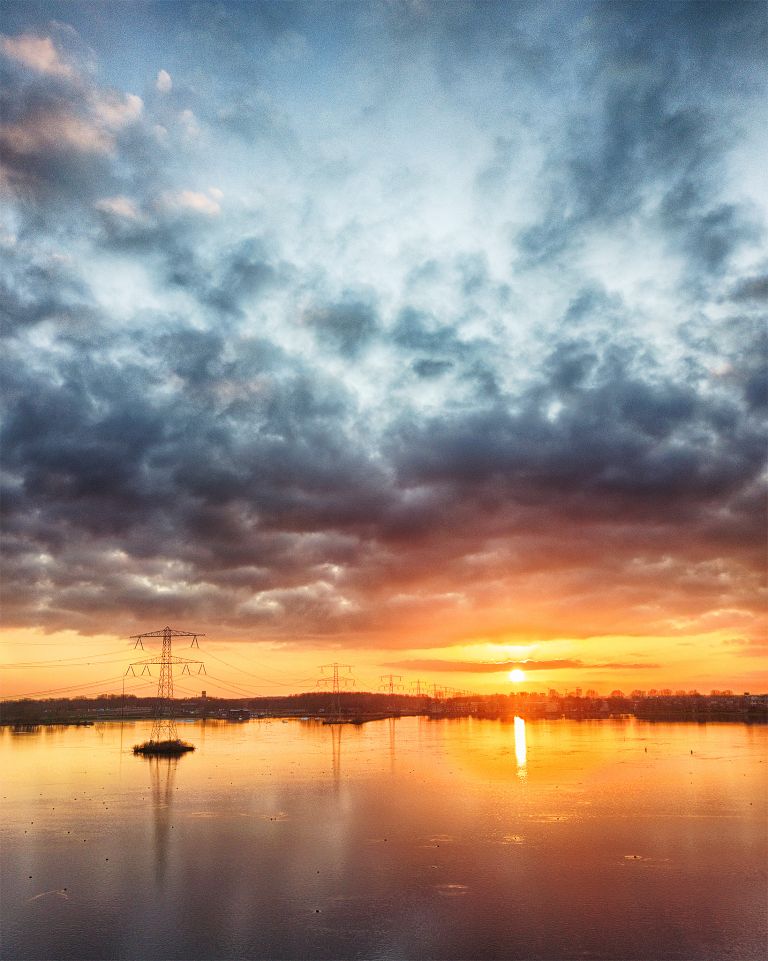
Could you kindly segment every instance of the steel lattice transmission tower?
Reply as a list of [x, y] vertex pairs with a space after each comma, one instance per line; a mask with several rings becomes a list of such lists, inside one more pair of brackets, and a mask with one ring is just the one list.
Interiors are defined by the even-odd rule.
[[350, 676], [352, 669], [350, 665], [344, 665], [334, 662], [333, 664], [323, 665], [320, 669], [323, 674], [327, 671], [331, 672], [328, 676], [324, 676], [317, 682], [318, 686], [330, 686], [334, 696], [335, 715], [340, 716], [340, 690], [342, 686], [354, 686], [355, 680]]
[[380, 689], [388, 693], [392, 697], [397, 690], [402, 690], [402, 684], [398, 683], [402, 680], [402, 676], [390, 674], [379, 677], [381, 681]]
[[131, 663], [126, 672], [136, 676], [135, 667], [142, 666], [141, 674], [147, 674], [151, 676], [150, 665], [160, 665], [160, 672], [150, 740], [150, 744], [178, 741], [178, 737], [173, 709], [173, 665], [182, 665], [181, 674], [191, 674], [190, 665], [198, 665], [197, 674], [206, 674], [203, 661], [179, 657], [172, 654], [172, 637], [192, 637], [191, 647], [198, 647], [197, 638], [205, 635], [198, 632], [181, 631], [166, 627], [160, 630], [132, 636], [136, 647], [143, 647], [143, 639], [162, 637], [162, 651], [159, 655]]
[[389, 711], [395, 711], [395, 692], [403, 689], [402, 680], [402, 676], [390, 674], [379, 677], [381, 681], [380, 689], [388, 693]]

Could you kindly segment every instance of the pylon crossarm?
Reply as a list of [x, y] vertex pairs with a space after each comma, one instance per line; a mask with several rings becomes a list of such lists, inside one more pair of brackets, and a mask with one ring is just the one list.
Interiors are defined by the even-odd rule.
[[153, 657], [134, 662], [131, 662], [133, 666], [148, 664], [159, 664], [163, 663], [182, 664], [202, 664], [203, 662], [199, 660], [183, 658], [172, 655], [168, 657], [163, 658], [162, 655], [157, 655]]
[[207, 636], [203, 633], [197, 632], [191, 632], [181, 631], [169, 628], [150, 632], [146, 632], [131, 636], [130, 639], [135, 640], [150, 637], [163, 637], [167, 635], [174, 637], [193, 637], [195, 638]]

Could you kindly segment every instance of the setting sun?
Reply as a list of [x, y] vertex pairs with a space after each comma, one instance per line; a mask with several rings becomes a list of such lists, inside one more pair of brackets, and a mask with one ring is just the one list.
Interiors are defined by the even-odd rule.
[[520, 668], [515, 668], [509, 672], [509, 678], [512, 682], [516, 683], [520, 683], [525, 681], [525, 674]]

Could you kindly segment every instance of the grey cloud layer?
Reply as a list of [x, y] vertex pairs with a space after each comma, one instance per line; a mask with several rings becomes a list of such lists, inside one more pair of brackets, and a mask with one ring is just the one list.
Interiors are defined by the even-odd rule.
[[[52, 36], [66, 69], [53, 70], [17, 38], [49, 36], [51, 27], [11, 8], [3, 66], [3, 183], [10, 212], [3, 231], [4, 552], [7, 622], [93, 632], [174, 617], [215, 623], [218, 630], [299, 641], [329, 635], [350, 645], [401, 631], [400, 642], [431, 646], [451, 639], [451, 617], [476, 615], [486, 629], [553, 636], [553, 620], [568, 615], [573, 636], [589, 636], [588, 611], [603, 608], [599, 631], [670, 630], [669, 610], [704, 622], [722, 608], [742, 612], [748, 644], [763, 567], [766, 377], [763, 321], [766, 268], [760, 206], [745, 179], [761, 79], [759, 8], [750, 4], [567, 6], [554, 24], [552, 6], [393, 5], [344, 7], [339, 34], [319, 8], [248, 4], [217, 19], [198, 6], [176, 5], [190, 29], [178, 32], [160, 3], [148, 9], [168, 56], [149, 67], [141, 97], [82, 66], [84, 41]], [[549, 576], [553, 595], [519, 613], [510, 599]], [[208, 51], [186, 77], [174, 68], [171, 91], [154, 90], [156, 71]], [[331, 69], [367, 42], [369, 53], [350, 78]], [[398, 82], [385, 66], [397, 54], [413, 65]], [[50, 20], [66, 20], [67, 7], [50, 7]], [[95, 49], [103, 71], [110, 51]], [[234, 51], [212, 62], [211, 50]]]

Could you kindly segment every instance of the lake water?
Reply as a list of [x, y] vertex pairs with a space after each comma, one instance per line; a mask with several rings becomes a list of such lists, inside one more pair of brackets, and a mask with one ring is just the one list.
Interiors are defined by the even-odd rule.
[[763, 959], [767, 940], [768, 727], [733, 724], [656, 724], [633, 721], [494, 721], [405, 718], [352, 727], [298, 721], [198, 722], [180, 725], [180, 733], [198, 749], [176, 761], [136, 758], [130, 748], [149, 735], [149, 723], [0, 732], [2, 783], [2, 958], [7, 959], [372, 959], [707, 959]]

